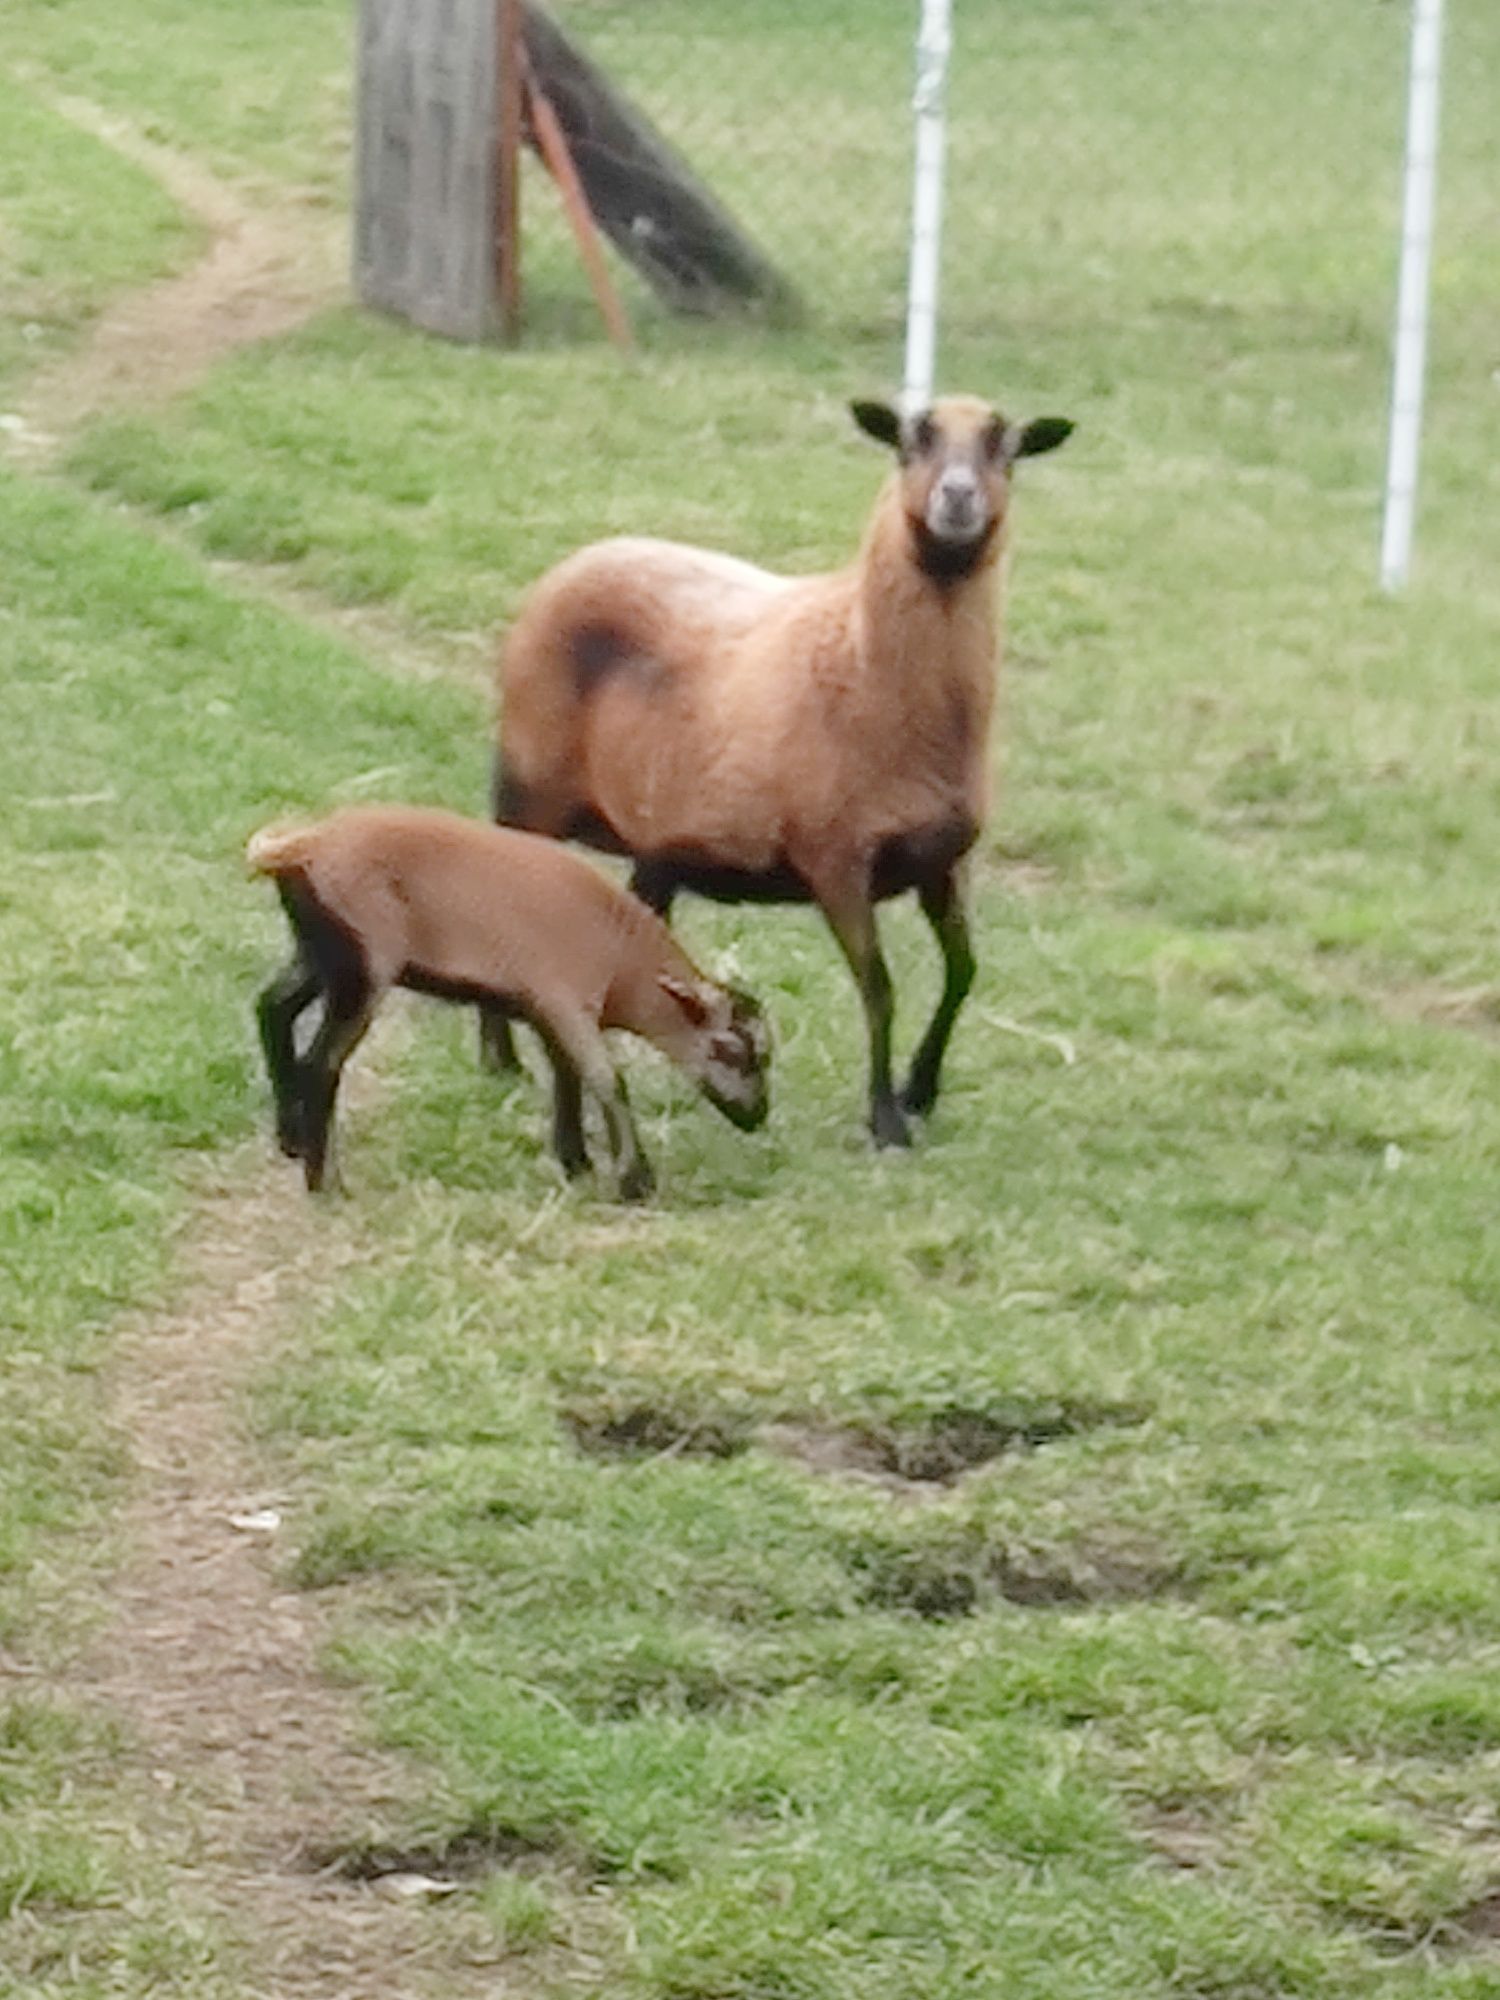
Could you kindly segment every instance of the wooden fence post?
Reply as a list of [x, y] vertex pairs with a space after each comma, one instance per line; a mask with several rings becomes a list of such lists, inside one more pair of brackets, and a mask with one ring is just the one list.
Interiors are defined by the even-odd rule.
[[359, 0], [358, 79], [354, 255], [356, 288], [360, 299], [435, 332], [470, 341], [493, 336], [499, 323], [496, 235], [497, 8], [491, 0]]

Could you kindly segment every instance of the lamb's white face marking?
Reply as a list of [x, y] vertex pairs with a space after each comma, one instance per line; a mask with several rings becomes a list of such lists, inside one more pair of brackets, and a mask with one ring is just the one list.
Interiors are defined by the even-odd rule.
[[741, 991], [704, 982], [693, 997], [696, 1014], [693, 1049], [688, 1063], [706, 1097], [740, 1129], [755, 1129], [764, 1121], [769, 1109], [770, 1036], [758, 1003]]
[[763, 1018], [740, 996], [734, 995], [723, 1020], [707, 1033], [699, 1086], [720, 1111], [742, 1129], [755, 1129], [763, 1122], [769, 1109], [768, 1067], [771, 1046]]

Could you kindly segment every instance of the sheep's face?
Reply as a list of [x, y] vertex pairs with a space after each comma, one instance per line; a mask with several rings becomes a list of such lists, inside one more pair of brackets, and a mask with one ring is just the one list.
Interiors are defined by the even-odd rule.
[[924, 566], [938, 574], [957, 575], [969, 570], [995, 538], [1006, 516], [1012, 467], [1019, 458], [1055, 449], [1074, 429], [1069, 419], [1043, 418], [1024, 424], [1012, 422], [979, 398], [954, 395], [904, 417], [885, 404], [857, 402], [850, 407], [862, 429], [898, 452], [903, 502]]
[[680, 1031], [672, 1037], [677, 1046], [669, 1051], [694, 1079], [710, 1102], [739, 1129], [752, 1130], [763, 1124], [769, 1110], [770, 1037], [759, 1004], [747, 993], [703, 980], [690, 983], [663, 975], [658, 982], [673, 1002], [680, 1019]]

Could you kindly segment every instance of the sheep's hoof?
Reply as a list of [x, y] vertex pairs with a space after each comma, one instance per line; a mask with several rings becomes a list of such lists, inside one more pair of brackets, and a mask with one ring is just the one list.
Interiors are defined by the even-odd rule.
[[309, 1193], [326, 1198], [347, 1197], [348, 1188], [337, 1166], [332, 1161], [315, 1161], [303, 1155], [305, 1183]]
[[913, 1077], [898, 1093], [898, 1105], [909, 1117], [924, 1118], [930, 1114], [937, 1097], [937, 1090], [935, 1084], [927, 1084]]
[[650, 1167], [643, 1161], [634, 1164], [621, 1176], [618, 1189], [619, 1197], [623, 1202], [638, 1203], [647, 1200], [655, 1190], [654, 1176]]
[[479, 1055], [482, 1069], [495, 1076], [519, 1076], [522, 1068], [509, 1019], [503, 1015], [498, 1016], [481, 1009], [479, 1020]]
[[911, 1133], [905, 1118], [895, 1101], [891, 1100], [873, 1107], [871, 1118], [871, 1131], [876, 1148], [909, 1148], [912, 1142]]
[[571, 1181], [588, 1175], [592, 1168], [592, 1163], [585, 1149], [579, 1148], [575, 1150], [558, 1149], [557, 1156], [560, 1167], [565, 1177]]

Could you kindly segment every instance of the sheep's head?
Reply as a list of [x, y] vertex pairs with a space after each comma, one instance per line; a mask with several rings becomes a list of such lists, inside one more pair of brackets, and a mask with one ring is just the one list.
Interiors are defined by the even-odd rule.
[[1068, 418], [1044, 417], [1025, 423], [1010, 421], [979, 398], [953, 395], [903, 417], [888, 404], [858, 401], [850, 406], [857, 423], [868, 434], [898, 452], [902, 500], [923, 567], [936, 576], [959, 576], [971, 570], [994, 540], [1007, 512], [1011, 471], [1017, 459], [1053, 450], [1064, 442], [1075, 426]]
[[770, 1037], [761, 1007], [752, 996], [738, 989], [699, 978], [691, 981], [662, 973], [657, 982], [674, 1005], [677, 1018], [668, 1051], [695, 1080], [709, 1101], [736, 1126], [750, 1131], [763, 1123], [769, 1111]]

